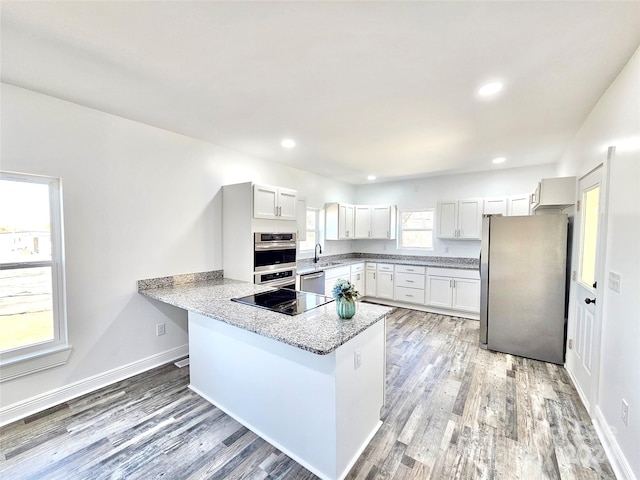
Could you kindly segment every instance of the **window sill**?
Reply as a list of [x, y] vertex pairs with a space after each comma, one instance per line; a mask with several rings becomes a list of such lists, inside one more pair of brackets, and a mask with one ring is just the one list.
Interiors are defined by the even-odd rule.
[[72, 349], [72, 345], [63, 345], [44, 351], [19, 357], [8, 359], [2, 359], [0, 365], [0, 383], [58, 366], [66, 364], [71, 353]]

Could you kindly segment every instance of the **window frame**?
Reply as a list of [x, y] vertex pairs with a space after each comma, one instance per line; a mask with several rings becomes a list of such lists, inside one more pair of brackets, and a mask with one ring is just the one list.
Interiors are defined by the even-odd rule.
[[53, 328], [54, 339], [0, 352], [0, 382], [66, 363], [71, 352], [71, 347], [68, 342], [66, 307], [66, 292], [64, 246], [62, 191], [62, 182], [60, 178], [4, 171], [0, 171], [0, 179], [14, 181], [37, 184], [47, 184], [49, 189], [49, 210], [51, 245], [51, 260], [36, 260], [17, 262], [0, 262], [1, 269], [35, 268], [44, 267], [51, 267]]
[[[321, 243], [321, 215], [322, 209], [307, 207], [305, 214], [305, 228], [306, 226], [306, 216], [310, 211], [314, 212], [316, 221], [315, 222], [315, 230], [306, 229], [306, 236], [308, 239], [308, 232], [315, 232], [316, 243]], [[300, 245], [299, 254], [314, 252], [315, 244], [313, 248], [303, 249]], [[308, 242], [305, 240], [301, 242]]]
[[[436, 215], [435, 208], [419, 208], [415, 209], [406, 209], [398, 210], [397, 221], [397, 249], [401, 250], [420, 251], [418, 252], [433, 251], [434, 249]], [[402, 215], [405, 213], [411, 213], [414, 212], [428, 212], [432, 214], [432, 229], [411, 229], [413, 228], [403, 229], [402, 224]], [[422, 247], [402, 246], [402, 235], [403, 231], [422, 231], [431, 232], [431, 247]]]

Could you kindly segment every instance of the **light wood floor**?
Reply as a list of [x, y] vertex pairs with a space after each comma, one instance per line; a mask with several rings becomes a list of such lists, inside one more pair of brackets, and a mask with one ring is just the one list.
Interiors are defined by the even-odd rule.
[[[388, 318], [387, 349], [387, 398], [382, 414], [383, 425], [349, 474], [347, 479], [582, 479], [615, 478], [588, 416], [563, 367], [478, 349], [478, 322], [397, 308]], [[241, 479], [313, 479], [318, 478], [188, 389], [188, 367], [180, 369], [171, 363], [1, 428], [0, 479]]]

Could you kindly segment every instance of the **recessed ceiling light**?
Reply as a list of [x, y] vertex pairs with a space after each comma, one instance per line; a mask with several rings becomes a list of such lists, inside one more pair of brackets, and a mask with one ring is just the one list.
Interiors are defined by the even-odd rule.
[[497, 157], [492, 160], [492, 163], [496, 164], [500, 164], [505, 162], [506, 160], [506, 158], [504, 157]]
[[292, 139], [283, 139], [281, 143], [282, 147], [290, 149], [291, 148], [295, 147], [296, 144], [294, 140]]
[[495, 94], [499, 92], [503, 87], [503, 82], [493, 82], [483, 85], [478, 91], [479, 96], [490, 96]]
[[374, 175], [370, 175], [366, 178], [371, 181], [372, 181], [376, 179], [376, 176]]

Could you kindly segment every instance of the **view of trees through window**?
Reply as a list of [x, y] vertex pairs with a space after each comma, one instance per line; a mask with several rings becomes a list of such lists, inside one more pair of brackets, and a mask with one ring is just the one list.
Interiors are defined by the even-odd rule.
[[318, 242], [319, 236], [318, 228], [319, 218], [319, 214], [318, 210], [312, 209], [307, 209], [306, 216], [306, 240], [300, 242], [299, 247], [300, 251], [309, 250], [313, 250]]
[[434, 211], [430, 209], [429, 210], [409, 211], [402, 211], [400, 217], [400, 228], [399, 243], [401, 248], [424, 248], [429, 249], [433, 248], [433, 233]]
[[55, 337], [54, 326], [52, 272], [52, 254], [50, 204], [50, 187], [48, 183], [34, 183], [1, 178], [0, 186], [0, 351], [5, 351], [53, 340]]

